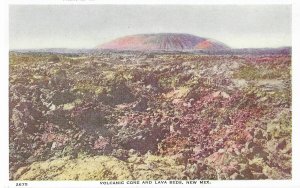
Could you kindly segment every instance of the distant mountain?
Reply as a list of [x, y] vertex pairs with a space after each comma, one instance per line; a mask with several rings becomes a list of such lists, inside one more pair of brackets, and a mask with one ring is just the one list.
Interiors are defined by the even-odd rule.
[[96, 47], [97, 49], [104, 50], [110, 50], [131, 51], [184, 51], [203, 50], [207, 51], [212, 50], [229, 50], [230, 48], [226, 45], [220, 42], [210, 39], [199, 37], [194, 35], [177, 33], [160, 33], [156, 34], [144, 34], [132, 35], [119, 38], [114, 40], [107, 43], [102, 44]]
[[10, 51], [14, 52], [23, 53], [47, 53], [64, 54], [74, 54], [87, 53], [91, 53], [97, 51], [94, 49], [81, 49], [63, 48], [44, 48], [40, 49], [11, 49]]
[[281, 47], [277, 48], [245, 48], [239, 49], [221, 50], [213, 50], [204, 52], [204, 51], [196, 51], [193, 53], [202, 53], [210, 55], [258, 55], [256, 56], [263, 55], [288, 55], [292, 54], [292, 48], [290, 47]]
[[236, 50], [240, 53], [248, 54], [252, 54], [251, 53], [259, 55], [262, 54], [262, 55], [265, 54], [271, 54], [269, 55], [276, 54], [291, 54], [292, 52], [292, 48], [290, 47], [281, 47], [277, 48], [264, 48], [256, 49], [258, 48], [254, 49], [253, 48], [243, 49], [238, 49]]

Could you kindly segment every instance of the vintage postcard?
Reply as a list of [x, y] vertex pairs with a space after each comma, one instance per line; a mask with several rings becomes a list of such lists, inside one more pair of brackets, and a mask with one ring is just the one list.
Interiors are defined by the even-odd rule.
[[77, 1], [62, 1], [62, 4], [9, 4], [9, 120], [8, 129], [9, 182], [16, 182], [15, 186], [30, 186], [31, 182], [73, 181], [77, 182], [90, 181], [97, 182], [98, 187], [123, 184], [146, 185], [152, 184], [163, 185], [181, 184], [186, 187], [196, 184], [217, 185], [222, 179], [230, 183], [239, 180], [283, 180], [290, 182], [294, 179], [292, 133], [292, 54], [292, 4], [286, 4], [127, 4], [82, 4]]

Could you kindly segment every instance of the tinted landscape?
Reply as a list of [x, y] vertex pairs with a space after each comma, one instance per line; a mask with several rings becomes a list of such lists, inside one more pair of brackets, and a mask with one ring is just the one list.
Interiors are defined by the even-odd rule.
[[220, 42], [187, 34], [130, 35], [99, 46], [94, 49], [62, 49], [10, 50], [9, 105], [10, 115], [9, 134], [10, 180], [111, 180], [196, 179], [228, 179], [232, 180], [247, 179], [291, 179], [292, 162], [291, 131], [291, 51], [290, 47], [269, 49], [232, 49]]

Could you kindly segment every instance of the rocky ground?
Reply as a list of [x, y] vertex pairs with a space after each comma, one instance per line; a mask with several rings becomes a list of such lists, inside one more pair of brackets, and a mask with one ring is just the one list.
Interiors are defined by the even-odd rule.
[[10, 116], [9, 134], [10, 180], [98, 180], [123, 179], [291, 179], [292, 156], [291, 137], [291, 57], [287, 55], [236, 56], [224, 55], [220, 56], [188, 54], [117, 54], [113, 53], [99, 54], [53, 55], [45, 53], [16, 53], [10, 52], [10, 84], [9, 88]]

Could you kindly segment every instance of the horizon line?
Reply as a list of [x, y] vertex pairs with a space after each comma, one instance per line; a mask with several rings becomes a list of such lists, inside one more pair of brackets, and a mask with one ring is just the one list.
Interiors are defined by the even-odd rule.
[[[98, 51], [105, 50], [112, 50], [114, 49], [98, 49], [94, 47], [95, 48], [77, 48], [61, 47], [46, 47], [44, 48], [18, 48], [10, 49], [9, 47], [9, 51], [22, 50], [44, 50], [48, 49], [49, 50], [60, 49], [77, 50], [100, 50]], [[231, 50], [248, 49], [271, 49], [288, 48], [292, 48], [292, 46], [281, 46], [277, 47], [254, 47], [238, 48], [231, 48], [226, 50]], [[125, 51], [135, 51], [133, 50], [124, 50]], [[198, 51], [196, 50], [189, 50], [192, 51]], [[221, 51], [227, 51], [225, 50], [218, 50]], [[118, 50], [119, 51], [123, 51], [122, 50]], [[114, 51], [118, 51], [116, 50]], [[187, 51], [189, 51], [188, 49]], [[217, 49], [216, 51], [218, 51]]]

